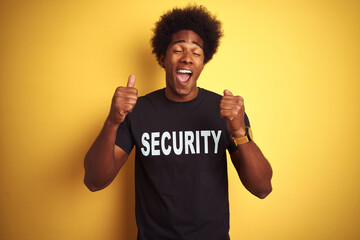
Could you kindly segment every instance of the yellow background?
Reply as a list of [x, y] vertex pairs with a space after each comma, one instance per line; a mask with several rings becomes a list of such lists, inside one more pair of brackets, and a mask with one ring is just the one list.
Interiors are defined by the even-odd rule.
[[[164, 74], [151, 53], [149, 42], [154, 23], [163, 12], [175, 6], [185, 6], [175, 1], [88, 1], [36, 0], [30, 1], [0, 0], [0, 114], [1, 133], [0, 166], [0, 239], [66, 240], [71, 239], [97, 240], [136, 239], [136, 228], [134, 214], [134, 159], [132, 155], [115, 180], [107, 189], [96, 193], [89, 192], [83, 184], [83, 157], [100, 130], [108, 112], [112, 95], [117, 86], [126, 84], [128, 75], [132, 73], [137, 77], [136, 85], [141, 95], [164, 86]], [[255, 139], [274, 169], [273, 192], [264, 200], [259, 200], [246, 191], [239, 180], [233, 167], [229, 163], [231, 239], [360, 239], [360, 190], [359, 186], [360, 158], [360, 95], [360, 2], [353, 0], [285, 1], [195, 1], [204, 4], [222, 20], [225, 34], [218, 52], [205, 68], [198, 82], [199, 86], [221, 93], [225, 87], [244, 97], [246, 109], [251, 122]]]

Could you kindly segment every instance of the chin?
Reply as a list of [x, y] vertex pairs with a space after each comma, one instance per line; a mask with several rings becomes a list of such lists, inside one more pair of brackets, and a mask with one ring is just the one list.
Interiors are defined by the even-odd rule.
[[192, 92], [193, 88], [188, 86], [180, 86], [176, 88], [176, 93], [177, 91], [178, 95], [184, 96], [188, 95]]

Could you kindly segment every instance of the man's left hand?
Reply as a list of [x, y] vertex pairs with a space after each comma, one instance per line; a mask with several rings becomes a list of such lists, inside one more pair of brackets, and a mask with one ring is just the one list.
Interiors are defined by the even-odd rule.
[[246, 132], [245, 130], [244, 115], [245, 114], [244, 99], [240, 96], [235, 96], [228, 90], [224, 90], [224, 95], [221, 100], [220, 105], [220, 115], [227, 120], [227, 124], [228, 130], [232, 133], [234, 137], [240, 137], [245, 136]]

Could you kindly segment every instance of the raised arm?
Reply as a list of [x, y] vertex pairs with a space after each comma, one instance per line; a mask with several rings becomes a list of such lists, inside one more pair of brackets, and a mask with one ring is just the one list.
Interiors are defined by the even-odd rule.
[[85, 175], [84, 180], [85, 185], [92, 191], [101, 190], [110, 184], [113, 180], [122, 166], [128, 158], [128, 154], [121, 148], [115, 145], [116, 136], [118, 128], [125, 118], [127, 114], [132, 111], [137, 101], [137, 89], [134, 88], [135, 82], [135, 75], [130, 75], [126, 87], [118, 87], [115, 92], [112, 101], [110, 112], [100, 133], [87, 153], [84, 160]]
[[[269, 163], [262, 153], [261, 151], [254, 141], [250, 141], [250, 142], [239, 144], [237, 150], [231, 154], [231, 159], [244, 186], [254, 195], [262, 199], [266, 197], [272, 190], [271, 182], [272, 174], [272, 169]], [[238, 138], [245, 136], [246, 132], [244, 117], [245, 111], [243, 98], [239, 96], [234, 96], [229, 90], [225, 90], [220, 105], [220, 115], [227, 120], [227, 126], [233, 137]]]

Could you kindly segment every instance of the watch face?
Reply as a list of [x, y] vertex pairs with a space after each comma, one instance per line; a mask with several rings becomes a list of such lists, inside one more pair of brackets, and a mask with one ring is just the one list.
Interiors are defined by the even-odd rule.
[[251, 141], [252, 141], [253, 137], [252, 132], [250, 127], [247, 127], [245, 128], [246, 132], [245, 136], [241, 137], [236, 137], [236, 138], [231, 135], [231, 138], [235, 145], [238, 146], [242, 144], [247, 143]]
[[237, 138], [233, 137], [232, 138], [233, 141], [236, 146], [238, 146], [249, 142], [250, 141], [247, 135], [245, 135], [245, 136]]

